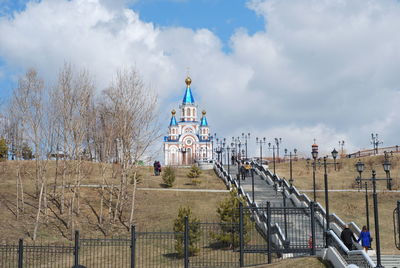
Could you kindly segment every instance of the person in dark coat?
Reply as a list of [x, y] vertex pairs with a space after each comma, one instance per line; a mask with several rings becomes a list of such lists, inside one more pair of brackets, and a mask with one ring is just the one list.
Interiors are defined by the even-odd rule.
[[372, 241], [370, 233], [366, 226], [363, 226], [362, 230], [357, 241], [358, 243], [361, 239], [361, 244], [364, 248], [367, 253], [368, 250], [371, 246], [371, 241]]
[[157, 176], [157, 161], [154, 161], [153, 165], [154, 171], [154, 175]]
[[161, 171], [161, 165], [159, 161], [157, 161], [157, 174], [160, 175]]
[[345, 228], [342, 230], [341, 235], [341, 239], [346, 246], [349, 250], [352, 250], [353, 245], [353, 241], [356, 242], [357, 240], [354, 235], [352, 231], [350, 230], [348, 225], [345, 225]]

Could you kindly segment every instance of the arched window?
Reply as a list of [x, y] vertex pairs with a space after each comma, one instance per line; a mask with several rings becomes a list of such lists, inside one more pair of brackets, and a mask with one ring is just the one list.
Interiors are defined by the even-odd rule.
[[184, 118], [185, 114], [185, 109], [182, 109], [182, 115]]
[[192, 113], [193, 116], [195, 116], [195, 108], [193, 108]]
[[187, 116], [191, 117], [189, 116], [191, 116], [191, 112], [189, 107], [187, 110]]

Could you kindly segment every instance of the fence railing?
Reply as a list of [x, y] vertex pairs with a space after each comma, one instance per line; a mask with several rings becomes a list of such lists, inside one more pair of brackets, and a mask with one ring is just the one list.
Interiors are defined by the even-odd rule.
[[[253, 161], [251, 165], [255, 166], [258, 173], [269, 185], [281, 183], [282, 190], [285, 194], [290, 195], [292, 200], [296, 207], [301, 207], [308, 208], [313, 202], [304, 194], [300, 194], [294, 185], [291, 185], [284, 179], [279, 178], [276, 174], [274, 175], [257, 162]], [[338, 251], [346, 260], [370, 265], [375, 264], [368, 255], [362, 253], [361, 246], [355, 242], [354, 246], [359, 250], [345, 252], [339, 248], [337, 244], [333, 243], [333, 245]], [[220, 163], [216, 163], [215, 169], [217, 173], [225, 182], [229, 189], [233, 186], [238, 189], [238, 193], [244, 195], [248, 199], [249, 203], [253, 203], [248, 194], [244, 193], [243, 189], [238, 187], [238, 185], [234, 179], [228, 174]], [[345, 223], [335, 214], [331, 214], [329, 217], [332, 228], [329, 233], [324, 232], [325, 236], [331, 235], [333, 237], [329, 239], [329, 243], [340, 240], [339, 236], [341, 231], [344, 227]], [[326, 212], [320, 203], [315, 203], [317, 212], [316, 215], [316, 222], [322, 227], [326, 225]], [[275, 226], [277, 230], [275, 237], [276, 239], [275, 244], [282, 245], [285, 237], [280, 226]], [[360, 233], [359, 227], [353, 222], [349, 223], [350, 228], [356, 235]], [[351, 255], [353, 256], [351, 258], [347, 257]]]
[[365, 157], [373, 155], [381, 155], [385, 153], [383, 152], [394, 153], [400, 153], [400, 146], [398, 145], [395, 146], [385, 147], [373, 149], [361, 150], [357, 152], [351, 153], [346, 155], [347, 158], [356, 158]]

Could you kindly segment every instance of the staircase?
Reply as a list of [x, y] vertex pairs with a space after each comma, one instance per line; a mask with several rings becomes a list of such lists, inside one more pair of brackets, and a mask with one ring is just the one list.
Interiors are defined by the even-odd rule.
[[[381, 264], [386, 268], [400, 268], [400, 255], [381, 255]], [[376, 256], [372, 256], [373, 261], [376, 263]]]

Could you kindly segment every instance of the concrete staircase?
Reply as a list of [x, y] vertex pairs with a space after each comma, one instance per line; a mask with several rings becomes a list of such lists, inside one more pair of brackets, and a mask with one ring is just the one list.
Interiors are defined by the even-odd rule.
[[[400, 255], [381, 255], [381, 264], [386, 268], [400, 268]], [[373, 261], [376, 263], [376, 256], [372, 256]]]

